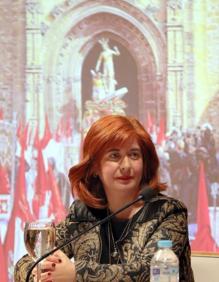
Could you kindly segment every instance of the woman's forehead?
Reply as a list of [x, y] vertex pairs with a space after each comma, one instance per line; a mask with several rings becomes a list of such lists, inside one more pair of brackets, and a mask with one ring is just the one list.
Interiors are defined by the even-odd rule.
[[112, 149], [116, 149], [131, 148], [140, 148], [140, 147], [136, 138], [130, 138], [130, 139], [119, 142], [118, 141], [110, 142], [109, 143], [106, 147], [106, 149], [107, 151]]

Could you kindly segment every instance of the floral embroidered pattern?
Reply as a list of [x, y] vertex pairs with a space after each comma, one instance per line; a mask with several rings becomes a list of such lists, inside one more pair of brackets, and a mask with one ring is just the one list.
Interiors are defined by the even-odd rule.
[[[128, 281], [149, 282], [150, 278], [150, 261], [153, 254], [156, 250], [157, 241], [161, 239], [169, 239], [173, 241], [173, 249], [179, 258], [180, 266], [180, 282], [194, 282], [190, 259], [190, 247], [188, 238], [187, 219], [187, 211], [185, 207], [181, 202], [166, 196], [160, 194], [145, 205], [144, 210], [141, 217], [137, 219], [121, 245], [123, 264], [101, 264], [100, 259], [102, 248], [102, 239], [100, 233], [100, 227], [96, 227], [80, 237], [63, 249], [69, 258], [74, 256], [76, 269], [76, 277], [77, 281], [98, 281], [103, 282]], [[66, 220], [57, 225], [56, 231], [57, 235], [57, 244], [62, 244], [63, 242], [85, 230], [99, 220], [94, 215], [84, 204], [79, 201], [75, 201], [72, 205]], [[15, 269], [15, 281], [25, 281], [27, 270], [32, 262], [30, 256], [25, 256], [17, 262]]]

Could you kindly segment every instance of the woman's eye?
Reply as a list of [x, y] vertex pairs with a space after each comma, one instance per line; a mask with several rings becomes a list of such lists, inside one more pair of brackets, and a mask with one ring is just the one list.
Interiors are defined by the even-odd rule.
[[130, 158], [134, 159], [135, 160], [140, 158], [141, 156], [140, 152], [131, 152], [130, 154]]
[[119, 159], [120, 156], [119, 153], [113, 153], [109, 154], [109, 159], [111, 160], [115, 160]]

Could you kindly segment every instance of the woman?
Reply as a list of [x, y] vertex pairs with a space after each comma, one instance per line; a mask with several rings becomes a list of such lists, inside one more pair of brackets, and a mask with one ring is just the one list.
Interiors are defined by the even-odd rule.
[[[190, 260], [190, 250], [187, 225], [187, 210], [182, 203], [159, 193], [166, 188], [164, 184], [160, 183], [158, 175], [159, 162], [154, 145], [149, 135], [138, 121], [134, 118], [115, 115], [110, 115], [100, 119], [92, 125], [85, 138], [83, 148], [83, 159], [79, 164], [71, 168], [69, 174], [74, 196], [78, 198], [72, 205], [66, 220], [57, 226], [57, 245], [61, 245], [67, 240], [86, 230], [100, 220], [136, 198], [141, 188], [145, 185], [157, 190], [158, 194], [147, 203], [141, 202], [136, 203], [120, 213], [112, 220], [87, 232], [72, 243], [43, 262], [42, 268], [41, 281], [65, 282], [72, 281], [150, 281], [150, 261], [156, 249], [158, 239], [169, 239], [173, 241], [173, 249], [179, 258], [180, 266], [180, 281], [194, 282]], [[15, 281], [24, 281], [31, 259], [26, 255], [17, 263], [15, 271]], [[74, 262], [69, 259], [74, 257]]]

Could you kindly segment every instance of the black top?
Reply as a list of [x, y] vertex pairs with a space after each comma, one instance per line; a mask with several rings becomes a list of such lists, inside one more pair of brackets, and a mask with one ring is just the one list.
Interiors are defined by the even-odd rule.
[[[142, 212], [143, 208], [142, 208], [130, 219], [120, 219], [116, 217], [112, 217], [110, 221], [102, 225], [100, 230], [102, 242], [102, 250], [101, 254], [100, 263], [111, 263], [109, 264], [116, 263], [122, 263], [123, 261], [122, 252], [120, 252], [120, 251], [123, 241], [128, 235]], [[105, 215], [107, 212], [106, 210]]]

